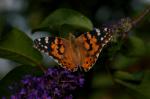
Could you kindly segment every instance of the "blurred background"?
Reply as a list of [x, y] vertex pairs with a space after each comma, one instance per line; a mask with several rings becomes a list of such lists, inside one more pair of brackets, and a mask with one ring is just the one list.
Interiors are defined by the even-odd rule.
[[[31, 30], [39, 25], [50, 13], [59, 8], [69, 8], [77, 11], [81, 13], [90, 19], [93, 23], [95, 27], [99, 27], [103, 24], [109, 23], [109, 22], [118, 20], [125, 17], [133, 17], [139, 15], [139, 13], [143, 11], [146, 7], [150, 5], [150, 0], [0, 0], [0, 36], [1, 32], [5, 32], [10, 26], [14, 26], [25, 32], [29, 36], [33, 39], [37, 38], [31, 34]], [[150, 18], [145, 18], [136, 26], [138, 27], [131, 29], [130, 33], [134, 38], [130, 41], [133, 43], [140, 44], [139, 46], [134, 48], [139, 48], [137, 53], [138, 53], [137, 58], [132, 59], [123, 55], [128, 52], [132, 53], [133, 49], [128, 48], [128, 45], [124, 45], [122, 49], [127, 47], [127, 51], [121, 50], [123, 54], [117, 56], [113, 55], [104, 54], [111, 51], [107, 49], [112, 47], [110, 46], [106, 47], [100, 56], [99, 60], [91, 71], [86, 75], [87, 79], [86, 85], [83, 90], [82, 95], [79, 94], [76, 96], [82, 99], [88, 99], [86, 98], [93, 99], [135, 99], [134, 96], [125, 93], [125, 91], [122, 91], [124, 87], [120, 87], [119, 85], [114, 87], [113, 79], [107, 68], [104, 64], [108, 62], [108, 56], [111, 63], [113, 67], [112, 71], [118, 69], [122, 70], [124, 69], [132, 72], [137, 70], [134, 69], [140, 68], [139, 65], [144, 64], [148, 67], [150, 63], [149, 64], [150, 44]], [[10, 70], [12, 70], [17, 63], [1, 58], [0, 61], [0, 78], [4, 77]], [[146, 53], [145, 50], [149, 50]], [[128, 68], [130, 66], [133, 68]], [[136, 49], [134, 49], [134, 53], [135, 51]], [[142, 54], [142, 59], [141, 57]]]

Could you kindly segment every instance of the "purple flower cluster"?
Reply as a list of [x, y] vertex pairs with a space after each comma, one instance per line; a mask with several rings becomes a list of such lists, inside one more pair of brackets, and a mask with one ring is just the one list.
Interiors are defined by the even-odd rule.
[[73, 98], [73, 94], [72, 93], [78, 88], [83, 87], [84, 81], [83, 75], [82, 75], [78, 73], [69, 72], [69, 71], [63, 69], [49, 68], [45, 75], [38, 77], [34, 77], [30, 75], [26, 75], [21, 81], [21, 87], [17, 87], [20, 89], [15, 90], [15, 92], [12, 96], [11, 94], [11, 99], [71, 99]]

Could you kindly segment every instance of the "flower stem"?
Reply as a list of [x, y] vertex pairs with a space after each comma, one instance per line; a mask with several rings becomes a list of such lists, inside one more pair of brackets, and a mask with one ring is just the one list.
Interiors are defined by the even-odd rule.
[[46, 69], [42, 64], [40, 64], [36, 66], [43, 71], [45, 74], [47, 70]]
[[143, 11], [140, 15], [132, 19], [132, 25], [134, 26], [141, 21], [144, 17], [150, 13], [150, 5], [148, 8]]

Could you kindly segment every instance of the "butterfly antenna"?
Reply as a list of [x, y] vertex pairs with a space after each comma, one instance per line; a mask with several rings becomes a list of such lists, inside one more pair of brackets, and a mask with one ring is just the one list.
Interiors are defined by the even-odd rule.
[[132, 19], [132, 24], [131, 22], [132, 26], [136, 26], [136, 24], [138, 24], [144, 17], [150, 13], [150, 5], [148, 8], [143, 11], [140, 15]]

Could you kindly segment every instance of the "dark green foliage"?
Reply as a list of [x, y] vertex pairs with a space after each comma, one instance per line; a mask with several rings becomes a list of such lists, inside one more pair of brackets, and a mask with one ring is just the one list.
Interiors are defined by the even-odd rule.
[[[142, 80], [140, 84], [138, 84], [138, 85], [127, 82], [122, 81], [117, 79], [116, 80], [117, 83], [122, 85], [123, 86], [127, 87], [126, 90], [133, 94], [133, 96], [137, 98], [138, 99], [149, 99], [150, 97], [150, 93], [149, 95], [150, 89], [150, 85], [149, 87], [150, 79], [150, 72], [149, 71], [145, 71], [144, 73], [144, 77], [140, 80]], [[134, 78], [136, 78], [135, 76]]]
[[85, 31], [89, 31], [93, 29], [93, 25], [91, 21], [86, 17], [80, 13], [76, 11], [69, 9], [61, 8], [63, 9], [58, 9], [49, 15], [41, 24], [38, 28], [33, 30], [33, 32], [40, 31], [48, 31], [53, 35], [57, 35], [54, 33], [60, 33], [56, 36], [66, 37], [69, 32], [73, 32], [78, 31], [78, 32], [83, 31], [81, 32]]
[[16, 28], [11, 28], [7, 33], [3, 34], [3, 37], [1, 37], [0, 44], [0, 57], [13, 60], [18, 62], [21, 63], [31, 65], [33, 66], [38, 65], [42, 63], [42, 57], [40, 53], [41, 52], [39, 52], [33, 48], [33, 44], [31, 39], [23, 32], [19, 30]]

